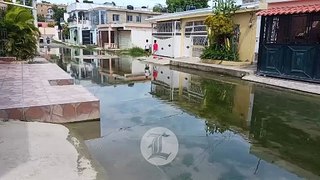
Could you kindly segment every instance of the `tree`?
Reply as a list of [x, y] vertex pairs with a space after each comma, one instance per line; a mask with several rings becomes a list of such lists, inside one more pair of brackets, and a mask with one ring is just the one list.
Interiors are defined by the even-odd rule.
[[175, 11], [179, 9], [183, 10], [187, 10], [187, 8], [193, 6], [197, 9], [202, 8], [207, 8], [208, 6], [208, 0], [166, 0], [166, 2], [168, 9], [169, 12], [177, 12]]
[[38, 29], [34, 24], [33, 16], [30, 10], [25, 8], [17, 7], [10, 7], [7, 11], [3, 19], [0, 20], [0, 27], [7, 29], [7, 40], [5, 44], [5, 55], [10, 56], [15, 56], [19, 60], [29, 60], [36, 56], [37, 48], [37, 43], [40, 33]]
[[235, 36], [235, 25], [233, 22], [232, 17], [234, 14], [240, 7], [236, 5], [235, 0], [215, 0], [215, 5], [213, 8], [213, 14], [207, 17], [205, 21], [208, 31], [208, 38], [210, 43], [208, 47], [202, 53], [201, 58], [206, 59], [227, 60], [238, 61], [238, 47]]
[[59, 20], [64, 18], [64, 14], [66, 11], [65, 9], [61, 8], [60, 9], [57, 5], [53, 5], [52, 7], [53, 13], [54, 11], [53, 18], [57, 24], [61, 21]]
[[44, 15], [39, 15], [38, 13], [37, 17], [37, 21], [40, 22], [45, 22], [45, 19]]
[[167, 8], [160, 4], [156, 4], [153, 8], [153, 12], [167, 12]]

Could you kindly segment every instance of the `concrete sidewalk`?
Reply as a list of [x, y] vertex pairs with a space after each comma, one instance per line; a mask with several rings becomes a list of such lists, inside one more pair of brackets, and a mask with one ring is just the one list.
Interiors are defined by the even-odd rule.
[[245, 80], [268, 85], [280, 87], [282, 88], [294, 90], [304, 92], [320, 95], [320, 85], [318, 84], [297, 81], [291, 80], [282, 79], [278, 78], [266, 77], [254, 75], [247, 75], [249, 76], [245, 76], [241, 79]]
[[215, 64], [202, 63], [199, 58], [194, 58], [192, 59], [188, 58], [184, 58], [186, 59], [180, 58], [182, 59], [171, 59], [170, 64], [174, 66], [182, 67], [184, 68], [195, 69], [203, 71], [216, 73], [226, 75], [237, 77], [242, 77], [246, 75], [253, 74], [254, 72], [255, 67], [254, 65], [248, 66], [230, 66]]
[[[86, 179], [96, 179], [98, 174], [94, 167], [92, 161], [80, 154], [76, 148], [72, 143], [68, 141], [69, 131], [67, 128], [61, 125], [32, 122], [8, 121], [10, 122], [0, 122], [0, 179], [5, 180], [23, 179], [24, 180], [44, 179], [48, 180], [65, 179], [71, 180]], [[79, 141], [73, 137], [73, 144], [79, 144]]]

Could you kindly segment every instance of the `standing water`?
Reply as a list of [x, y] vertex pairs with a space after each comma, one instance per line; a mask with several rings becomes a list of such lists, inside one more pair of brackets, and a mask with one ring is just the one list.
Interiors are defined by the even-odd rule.
[[[246, 82], [233, 78], [166, 66], [159, 66], [149, 65], [129, 57], [111, 58], [102, 60], [82, 58], [74, 55], [74, 51], [83, 51], [78, 49], [63, 49], [64, 59], [58, 61], [60, 66], [74, 76], [78, 82], [100, 99], [101, 121], [67, 124], [67, 128], [76, 133], [84, 140], [89, 152], [106, 171], [107, 178], [113, 180], [139, 180], [162, 179], [185, 180], [234, 179], [320, 179], [320, 97], [290, 92], [282, 89], [278, 90]], [[147, 68], [151, 72], [146, 79], [145, 72]], [[159, 128], [166, 130], [164, 134], [159, 134]], [[165, 144], [165, 139], [172, 139]], [[159, 158], [154, 161], [154, 154]]]

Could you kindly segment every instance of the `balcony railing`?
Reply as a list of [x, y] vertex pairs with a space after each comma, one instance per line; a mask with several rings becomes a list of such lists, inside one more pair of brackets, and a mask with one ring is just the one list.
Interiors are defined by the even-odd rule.
[[118, 49], [119, 48], [117, 43], [111, 43], [109, 46], [109, 43], [104, 43], [104, 49]]
[[75, 20], [70, 22], [70, 26], [78, 25], [91, 26], [91, 21], [87, 20], [78, 20], [78, 22]]

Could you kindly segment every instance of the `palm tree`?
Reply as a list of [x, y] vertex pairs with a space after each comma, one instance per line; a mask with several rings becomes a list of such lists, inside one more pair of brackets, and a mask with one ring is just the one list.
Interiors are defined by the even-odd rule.
[[37, 41], [40, 34], [38, 28], [34, 25], [34, 21], [33, 16], [30, 10], [20, 7], [9, 7], [2, 21], [2, 26], [8, 31], [7, 37], [7, 41], [5, 45], [6, 56], [15, 56], [19, 60], [29, 60], [36, 56], [37, 48]]

